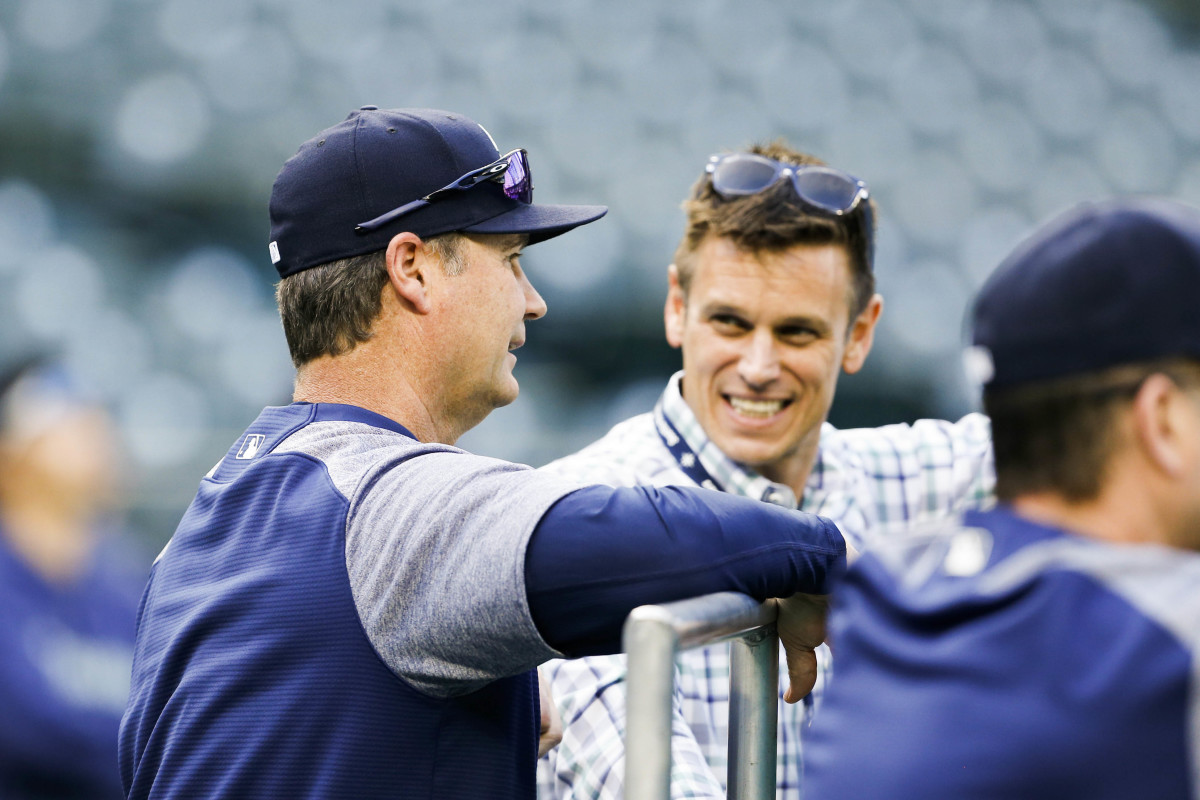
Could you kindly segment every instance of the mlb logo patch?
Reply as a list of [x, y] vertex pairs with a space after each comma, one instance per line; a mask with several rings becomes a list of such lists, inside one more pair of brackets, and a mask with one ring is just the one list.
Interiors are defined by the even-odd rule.
[[235, 457], [243, 460], [255, 458], [265, 439], [265, 436], [260, 434], [253, 434], [246, 437]]

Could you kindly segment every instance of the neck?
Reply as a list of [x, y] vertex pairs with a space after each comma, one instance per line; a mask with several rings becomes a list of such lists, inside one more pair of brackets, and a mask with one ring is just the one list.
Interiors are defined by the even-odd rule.
[[1124, 475], [1118, 474], [1109, 477], [1096, 497], [1082, 501], [1072, 501], [1055, 492], [1038, 492], [1019, 496], [1011, 502], [1012, 507], [1021, 515], [1037, 522], [1109, 542], [1129, 544], [1167, 544], [1172, 524], [1166, 507], [1155, 499], [1158, 492], [1152, 481], [1127, 481]]
[[783, 460], [767, 465], [759, 465], [754, 467], [757, 472], [772, 481], [790, 487], [799, 502], [802, 498], [805, 488], [816, 461], [819, 450], [820, 434], [820, 425], [799, 442], [796, 450]]
[[426, 352], [425, 338], [416, 330], [397, 336], [378, 321], [371, 338], [339, 356], [323, 356], [306, 363], [297, 372], [293, 400], [314, 403], [338, 403], [354, 405], [374, 412], [400, 423], [420, 441], [453, 444], [470, 427], [445, 406], [442, 388], [430, 382], [436, 378], [436, 371], [422, 368], [423, 364], [435, 363], [436, 359]]
[[324, 356], [302, 366], [297, 374], [293, 399], [301, 402], [346, 404], [361, 407], [398, 422], [423, 442], [443, 441], [448, 432], [438, 425], [435, 414], [417, 388], [403, 374], [390, 376], [389, 380], [382, 380], [381, 370], [388, 369], [369, 356], [361, 345], [350, 353], [339, 356]]
[[[447, 393], [445, 382], [448, 356], [447, 339], [464, 335], [458, 330], [447, 330], [439, 315], [428, 310], [417, 313], [410, 301], [400, 296], [393, 287], [382, 292], [380, 313], [373, 322], [369, 338], [337, 356], [321, 356], [301, 366], [297, 372], [294, 394], [295, 401], [315, 403], [340, 403], [358, 406], [382, 415], [402, 425], [421, 441], [451, 444], [485, 416], [464, 412]], [[432, 275], [442, 275], [439, 267]]]

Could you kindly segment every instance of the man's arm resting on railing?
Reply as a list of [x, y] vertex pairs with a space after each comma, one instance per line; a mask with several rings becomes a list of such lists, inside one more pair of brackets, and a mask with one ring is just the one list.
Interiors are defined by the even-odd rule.
[[[613, 488], [597, 486], [581, 489], [562, 498], [539, 520], [526, 553], [526, 586], [532, 617], [544, 639], [554, 648], [572, 657], [621, 651], [621, 629], [628, 612], [639, 605], [663, 603], [723, 591], [738, 591], [760, 600], [802, 593], [825, 594], [832, 579], [846, 567], [846, 543], [829, 520], [718, 492], [680, 487]], [[808, 638], [794, 639], [802, 651], [808, 647]], [[796, 688], [806, 694], [811, 685]]]

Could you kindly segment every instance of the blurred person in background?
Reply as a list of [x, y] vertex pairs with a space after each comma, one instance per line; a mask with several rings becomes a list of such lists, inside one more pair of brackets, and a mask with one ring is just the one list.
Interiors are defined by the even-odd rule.
[[[912, 525], [940, 519], [988, 499], [993, 483], [988, 420], [972, 413], [956, 423], [928, 420], [873, 429], [839, 430], [826, 422], [840, 373], [855, 374], [867, 359], [883, 304], [873, 285], [874, 207], [863, 182], [781, 142], [713, 156], [685, 204], [686, 230], [667, 273], [668, 291], [664, 312], [667, 342], [682, 351], [683, 369], [671, 378], [654, 410], [618, 424], [601, 440], [542, 469], [559, 476], [620, 486], [699, 486], [790, 509], [798, 508], [832, 518], [856, 548], [891, 537]], [[618, 798], [622, 796], [625, 719], [625, 659], [621, 656], [554, 662], [546, 668], [564, 725], [563, 742], [539, 762], [539, 795], [543, 798]], [[679, 657], [672, 754], [672, 797], [725, 797], [729, 707], [729, 644], [686, 650]], [[802, 766], [801, 736], [824, 683], [822, 679], [804, 704], [780, 706], [777, 786], [781, 800], [801, 798]], [[829, 650], [822, 647], [822, 674], [829, 669]]]
[[113, 527], [111, 514], [118, 498], [119, 455], [113, 427], [106, 412], [82, 392], [66, 370], [48, 358], [25, 359], [0, 376], [0, 798], [122, 798], [117, 763], [117, 731], [128, 694], [137, 605], [150, 563]]
[[549, 734], [535, 667], [554, 656], [618, 652], [622, 622], [634, 606], [735, 589], [764, 600], [781, 596], [779, 627], [798, 700], [816, 681], [815, 649], [823, 637], [824, 603], [792, 595], [824, 591], [847, 560], [847, 543], [832, 524], [818, 517], [697, 489], [591, 486], [453, 447], [460, 435], [518, 396], [514, 354], [547, 307], [521, 267], [523, 248], [601, 218], [605, 207], [534, 204], [526, 151], [500, 152], [486, 129], [464, 115], [433, 109], [380, 109], [368, 105], [304, 143], [278, 174], [272, 193], [270, 253], [281, 278], [276, 297], [296, 373], [294, 403], [264, 410], [209, 473], [152, 572], [139, 617], [131, 699], [120, 730], [120, 769], [129, 797], [448, 798], [534, 798], [540, 727]]
[[809, 800], [856, 798], [1061, 798], [1186, 800], [1200, 791], [1200, 407], [1200, 210], [1167, 200], [1142, 198], [1082, 204], [1041, 227], [1000, 265], [974, 301], [971, 360], [983, 385], [983, 404], [994, 425], [997, 505], [916, 536], [880, 545], [858, 562], [835, 592], [830, 634], [839, 669], [809, 738]]

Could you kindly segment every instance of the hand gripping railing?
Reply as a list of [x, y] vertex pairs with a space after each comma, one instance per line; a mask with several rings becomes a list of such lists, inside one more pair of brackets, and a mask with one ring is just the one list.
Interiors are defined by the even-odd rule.
[[672, 703], [674, 688], [675, 657], [680, 650], [731, 639], [728, 800], [769, 800], [775, 797], [779, 659], [775, 603], [761, 603], [741, 593], [725, 592], [662, 605], [642, 606], [632, 610], [623, 628], [623, 644], [628, 657], [624, 796], [628, 800], [668, 800], [670, 791]]

